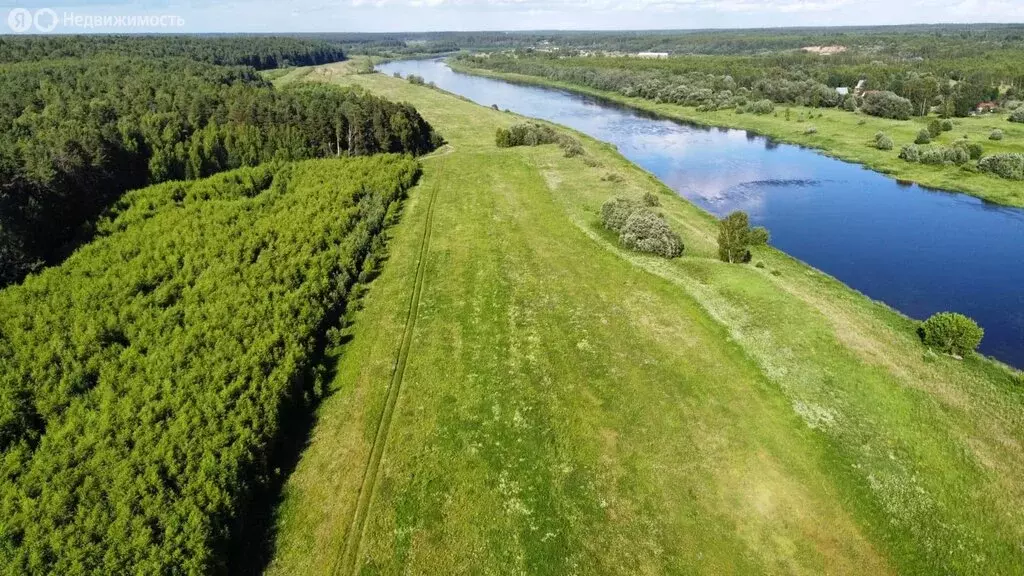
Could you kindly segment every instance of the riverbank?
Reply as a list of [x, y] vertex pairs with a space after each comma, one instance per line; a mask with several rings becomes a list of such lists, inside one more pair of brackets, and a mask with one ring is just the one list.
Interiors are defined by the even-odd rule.
[[[980, 357], [961, 361], [926, 354], [914, 331], [917, 323], [772, 248], [758, 248], [752, 265], [727, 265], [716, 259], [716, 221], [605, 144], [575, 132], [587, 154], [567, 159], [557, 146], [496, 148], [494, 133], [524, 119], [388, 76], [312, 73], [306, 79], [325, 79], [412, 104], [448, 140], [448, 149], [423, 160], [423, 175], [393, 232], [387, 265], [356, 314], [310, 443], [285, 489], [271, 574], [323, 574], [338, 566], [392, 573], [822, 573], [1000, 573], [1019, 567], [1024, 526], [1022, 403], [1010, 370]], [[601, 203], [614, 195], [638, 196], [655, 193], [666, 217], [687, 243], [683, 258], [666, 260], [625, 251], [598, 224]], [[386, 406], [393, 407], [384, 457], [371, 458]], [[365, 510], [358, 502], [368, 461], [379, 478]], [[390, 401], [397, 357], [404, 373], [398, 398]], [[416, 318], [411, 345], [402, 345], [409, 317]], [[363, 530], [353, 534], [353, 513], [363, 509]]]
[[[935, 166], [910, 163], [898, 158], [900, 146], [913, 143], [919, 131], [926, 127], [929, 118], [917, 118], [907, 121], [890, 120], [836, 109], [813, 109], [795, 106], [790, 107], [790, 121], [785, 119], [786, 106], [776, 105], [777, 115], [736, 114], [733, 109], [701, 113], [694, 107], [657, 103], [649, 100], [523, 74], [504, 73], [468, 66], [455, 59], [447, 63], [459, 72], [524, 84], [555, 88], [602, 99], [620, 105], [672, 119], [707, 126], [746, 130], [783, 142], [813, 149], [824, 155], [860, 165], [898, 180], [916, 183], [925, 187], [968, 194], [996, 204], [1024, 208], [1024, 183], [1000, 178], [955, 166]], [[943, 134], [935, 140], [935, 144], [948, 145], [967, 134], [969, 142], [981, 143], [987, 153], [1024, 152], [1024, 125], [1007, 122], [1004, 115], [953, 119], [954, 130]], [[879, 131], [887, 133], [895, 143], [893, 150], [883, 151], [873, 148], [874, 136]], [[996, 142], [987, 138], [995, 128], [1003, 130], [1004, 140]], [[816, 129], [816, 133], [807, 133], [810, 125]]]

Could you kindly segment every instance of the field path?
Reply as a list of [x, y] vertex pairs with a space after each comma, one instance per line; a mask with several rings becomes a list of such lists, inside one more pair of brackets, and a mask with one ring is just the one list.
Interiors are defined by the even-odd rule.
[[429, 247], [436, 198], [443, 181], [444, 167], [450, 149], [436, 156], [440, 159], [437, 174], [437, 179], [430, 190], [426, 219], [419, 250], [415, 279], [396, 364], [388, 387], [386, 401], [380, 416], [369, 457], [364, 472], [351, 525], [346, 535], [340, 562], [336, 564], [332, 573], [338, 575], [357, 573], [358, 559], [365, 532], [366, 523], [373, 501], [374, 491], [380, 472], [380, 465], [390, 431], [392, 418], [399, 395], [412, 341], [425, 274], [425, 262]]

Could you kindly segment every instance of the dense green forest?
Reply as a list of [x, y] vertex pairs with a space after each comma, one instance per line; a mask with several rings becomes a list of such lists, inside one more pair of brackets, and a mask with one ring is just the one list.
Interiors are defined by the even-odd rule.
[[219, 65], [245, 65], [260, 69], [321, 64], [343, 60], [344, 52], [339, 44], [327, 41], [280, 36], [236, 35], [227, 36], [215, 35], [102, 35], [90, 36], [78, 35], [74, 36], [12, 36], [0, 37], [0, 63], [6, 63], [69, 58], [94, 58], [100, 56], [129, 56], [149, 58], [182, 57]]
[[942, 24], [900, 26], [714, 30], [575, 31], [469, 32], [363, 33], [315, 34], [307, 37], [338, 43], [353, 53], [380, 55], [427, 54], [461, 50], [480, 50], [553, 49], [624, 52], [663, 51], [675, 54], [733, 55], [754, 55], [796, 50], [807, 46], [844, 45], [854, 53], [882, 58], [940, 58], [983, 57], [992, 51], [1019, 49], [1024, 41], [1024, 24], [984, 24], [960, 25]]
[[329, 86], [304, 86], [277, 91], [250, 67], [227, 67], [181, 58], [144, 58], [96, 56], [84, 59], [51, 60], [0, 65], [0, 190], [0, 286], [15, 281], [45, 263], [57, 261], [78, 238], [88, 237], [87, 225], [124, 191], [163, 181], [200, 178], [223, 170], [256, 165], [272, 159], [290, 160], [329, 156], [395, 152], [424, 153], [437, 144], [429, 126], [412, 107]]
[[[544, 53], [533, 52], [464, 57], [473, 67], [532, 75], [665, 102], [705, 107], [709, 109], [732, 108], [765, 98], [777, 103], [822, 107], [855, 106], [858, 102], [847, 103], [859, 81], [864, 80], [863, 90], [891, 92], [910, 101], [911, 111], [921, 116], [937, 106], [945, 116], [966, 116], [982, 101], [1003, 99], [1008, 102], [1017, 98], [1024, 83], [1024, 69], [1018, 63], [1019, 51], [1006, 51], [991, 55], [985, 64], [972, 63], [968, 58], [917, 62], [859, 62], [854, 59], [797, 52], [760, 56], [675, 56], [663, 59], [650, 59], [604, 56], [567, 56], [560, 52]], [[836, 91], [837, 86], [850, 88], [849, 95], [845, 97]]]
[[395, 216], [402, 196], [418, 177], [418, 163], [409, 156], [381, 155], [365, 158], [313, 160], [243, 168], [198, 181], [167, 183], [129, 193], [99, 226], [100, 238], [79, 250], [65, 262], [0, 293], [0, 567], [1, 574], [227, 573], [225, 550], [245, 526], [249, 501], [273, 478], [274, 446], [291, 425], [288, 414], [321, 393], [317, 364], [331, 320], [344, 307], [355, 282], [370, 273], [383, 248], [382, 230]]

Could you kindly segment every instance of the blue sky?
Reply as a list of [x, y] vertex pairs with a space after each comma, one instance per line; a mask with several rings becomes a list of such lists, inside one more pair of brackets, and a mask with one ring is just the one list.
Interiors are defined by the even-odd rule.
[[[1024, 22], [1024, 0], [537, 0], [260, 0], [243, 2], [235, 0], [154, 1], [104, 0], [0, 0], [0, 30], [8, 34], [7, 15], [14, 8], [25, 8], [32, 13], [49, 7], [61, 22], [53, 32], [123, 31], [128, 32], [166, 31], [191, 32], [315, 32], [348, 31], [595, 29], [672, 29], [830, 25], [863, 25], [956, 22]], [[93, 16], [174, 15], [184, 24], [159, 27], [83, 28], [84, 19], [75, 26], [69, 16]], [[50, 15], [41, 15], [44, 25]]]

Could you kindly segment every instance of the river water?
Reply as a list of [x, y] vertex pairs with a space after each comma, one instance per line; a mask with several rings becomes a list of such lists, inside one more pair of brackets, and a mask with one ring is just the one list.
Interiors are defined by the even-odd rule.
[[754, 223], [769, 228], [774, 246], [835, 277], [868, 296], [921, 320], [938, 311], [958, 311], [975, 319], [986, 330], [980, 351], [1020, 368], [1024, 365], [1024, 210], [990, 205], [970, 196], [937, 191], [900, 183], [857, 165], [829, 158], [802, 147], [776, 143], [744, 131], [701, 127], [659, 118], [582, 95], [456, 73], [439, 60], [395, 61], [378, 67], [382, 73], [417, 74], [449, 91], [481, 103], [565, 125], [616, 146], [625, 157], [650, 172], [687, 199], [719, 216], [738, 209], [746, 211]]

